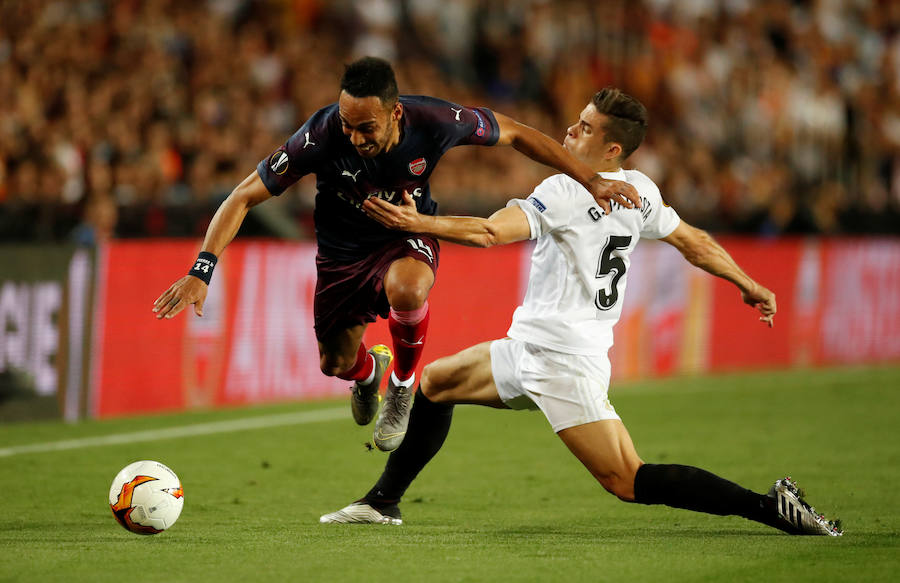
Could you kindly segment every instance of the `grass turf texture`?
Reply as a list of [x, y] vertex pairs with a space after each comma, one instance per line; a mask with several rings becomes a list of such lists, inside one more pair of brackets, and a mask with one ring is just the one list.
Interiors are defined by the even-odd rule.
[[[844, 519], [845, 537], [792, 537], [737, 517], [717, 517], [666, 508], [624, 504], [602, 490], [552, 433], [542, 415], [460, 406], [446, 445], [406, 495], [403, 527], [319, 525], [318, 515], [341, 507], [363, 494], [382, 470], [385, 454], [364, 449], [371, 431], [345, 419], [187, 438], [0, 457], [0, 581], [513, 581], [893, 581], [900, 566], [897, 481], [900, 476], [897, 418], [900, 389], [900, 368], [881, 367], [768, 373], [657, 381], [613, 387], [612, 398], [645, 461], [695, 464], [761, 492], [784, 474], [797, 478], [818, 510]], [[117, 470], [138, 459], [158, 459], [178, 472], [185, 489], [185, 508], [179, 521], [170, 531], [151, 537], [129, 534], [115, 522], [105, 501], [109, 485]], [[69, 426], [57, 422], [0, 426], [0, 447], [142, 430], [266, 414], [347, 406], [344, 401], [92, 422]]]

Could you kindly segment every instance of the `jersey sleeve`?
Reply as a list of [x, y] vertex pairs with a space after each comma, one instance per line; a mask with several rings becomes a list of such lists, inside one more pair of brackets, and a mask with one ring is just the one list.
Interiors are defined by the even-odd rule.
[[555, 175], [546, 179], [525, 199], [511, 199], [506, 206], [518, 206], [525, 214], [529, 223], [530, 231], [530, 239], [534, 240], [558, 228], [568, 225], [571, 219], [572, 206], [571, 201], [575, 195], [574, 191], [575, 181], [567, 181], [565, 175]]
[[315, 172], [317, 167], [329, 148], [329, 140], [333, 131], [336, 106], [332, 105], [318, 111], [303, 124], [285, 143], [257, 165], [257, 172], [270, 193], [276, 196], [281, 194], [298, 180], [307, 174]]
[[668, 236], [680, 225], [680, 218], [674, 209], [665, 203], [656, 184], [647, 177], [641, 174], [642, 180], [639, 181], [639, 191], [642, 195], [643, 206], [641, 210], [642, 220], [641, 237], [651, 239], [657, 239]]
[[492, 111], [482, 107], [468, 107], [446, 102], [446, 121], [443, 125], [443, 130], [447, 135], [450, 147], [462, 145], [475, 145], [492, 146], [498, 141], [500, 134], [499, 126]]

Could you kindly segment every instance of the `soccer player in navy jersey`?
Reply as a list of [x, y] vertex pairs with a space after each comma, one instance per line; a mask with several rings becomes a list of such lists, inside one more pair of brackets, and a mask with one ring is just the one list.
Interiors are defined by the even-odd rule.
[[317, 174], [317, 191], [314, 215], [318, 249], [314, 318], [322, 373], [353, 381], [351, 406], [356, 423], [367, 425], [377, 413], [379, 385], [393, 355], [383, 344], [367, 350], [362, 340], [366, 327], [379, 316], [388, 318], [396, 361], [388, 385], [384, 406], [374, 428], [374, 444], [385, 452], [397, 448], [405, 433], [415, 381], [414, 371], [422, 352], [429, 319], [428, 297], [439, 261], [439, 244], [433, 237], [390, 230], [362, 212], [362, 203], [373, 197], [400, 204], [404, 190], [412, 195], [419, 213], [434, 216], [438, 205], [431, 199], [428, 179], [444, 152], [457, 145], [510, 145], [531, 158], [567, 174], [587, 188], [604, 211], [611, 212], [610, 201], [630, 209], [641, 204], [635, 188], [624, 182], [602, 178], [588, 165], [572, 156], [555, 139], [486, 108], [463, 106], [432, 97], [399, 95], [392, 66], [381, 58], [365, 57], [347, 66], [341, 81], [339, 101], [317, 111], [279, 148], [259, 163], [256, 169], [236, 187], [219, 208], [208, 227], [202, 249], [189, 274], [176, 281], [154, 303], [156, 318], [171, 318], [191, 304], [200, 316], [214, 266], [227, 244], [233, 239], [250, 208], [278, 195], [306, 174]]

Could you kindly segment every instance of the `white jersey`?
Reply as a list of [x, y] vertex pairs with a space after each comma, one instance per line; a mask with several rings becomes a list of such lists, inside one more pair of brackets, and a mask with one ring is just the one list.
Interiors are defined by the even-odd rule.
[[621, 170], [614, 172], [603, 172], [602, 177], [628, 182], [635, 187], [642, 201], [642, 208], [628, 209], [615, 204], [610, 215], [604, 215], [588, 190], [572, 178], [561, 174], [552, 176], [543, 181], [528, 198], [510, 200], [507, 206], [518, 205], [527, 216], [532, 238], [538, 240], [533, 251], [527, 292], [522, 305], [516, 309], [508, 336], [517, 340], [572, 354], [604, 355], [613, 344], [613, 327], [620, 317], [627, 281], [630, 256], [640, 237], [657, 239], [671, 234], [680, 222], [677, 213], [663, 202], [658, 187], [645, 175], [637, 170]]

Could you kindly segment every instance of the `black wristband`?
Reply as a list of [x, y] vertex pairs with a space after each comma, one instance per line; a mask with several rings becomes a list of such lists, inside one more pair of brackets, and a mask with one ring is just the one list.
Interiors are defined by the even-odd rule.
[[212, 253], [201, 251], [195, 263], [187, 274], [198, 278], [208, 285], [209, 285], [212, 277], [213, 271], [217, 262], [217, 257]]

